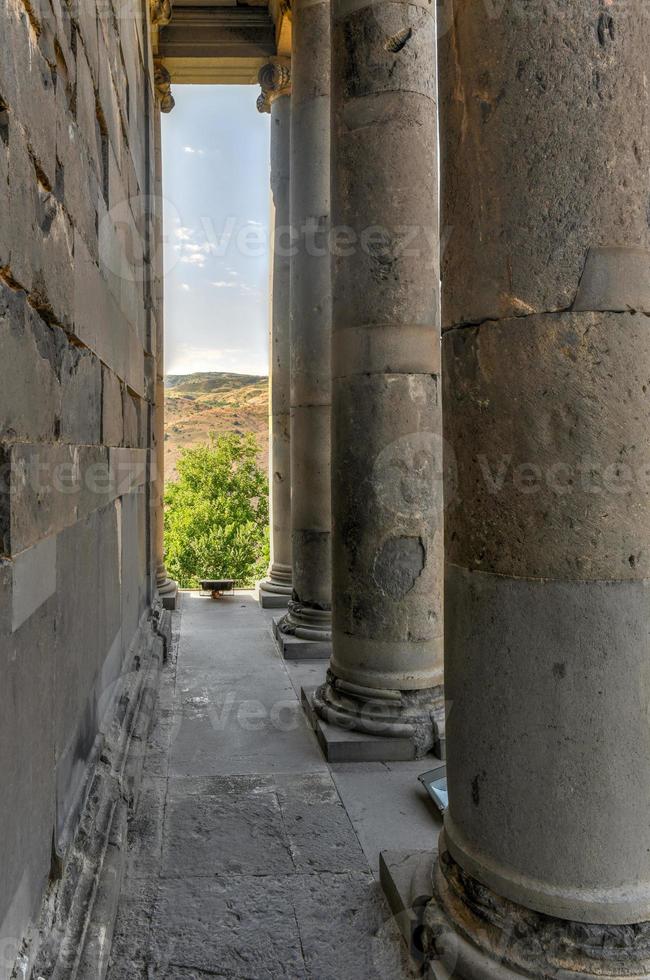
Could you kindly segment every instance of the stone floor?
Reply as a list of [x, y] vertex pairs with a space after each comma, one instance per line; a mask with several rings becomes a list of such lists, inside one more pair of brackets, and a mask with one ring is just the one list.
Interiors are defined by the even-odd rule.
[[301, 684], [317, 682], [324, 673], [324, 663], [286, 663], [278, 656], [271, 632], [272, 610], [262, 611], [251, 592], [216, 602], [183, 592], [175, 623], [174, 651], [164, 672], [155, 724], [146, 750], [144, 782], [138, 808], [129, 830], [129, 858], [120, 901], [108, 980], [200, 980], [211, 977], [250, 980], [313, 978], [317, 980], [400, 980], [408, 975], [396, 929], [377, 883], [379, 850], [433, 848], [440, 821], [416, 777], [429, 763], [327, 765], [298, 702]]

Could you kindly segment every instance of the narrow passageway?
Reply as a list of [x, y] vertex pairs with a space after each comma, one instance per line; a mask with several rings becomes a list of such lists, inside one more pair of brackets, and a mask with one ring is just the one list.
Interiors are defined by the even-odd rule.
[[270, 631], [271, 612], [263, 613], [251, 592], [214, 602], [186, 592], [175, 616], [173, 652], [164, 670], [156, 716], [146, 752], [141, 797], [129, 830], [129, 858], [121, 895], [108, 979], [161, 978], [193, 980], [215, 976], [251, 980], [290, 978], [400, 980], [407, 975], [401, 943], [378, 883], [379, 850], [391, 848], [433, 848], [440, 822], [416, 778], [427, 762], [328, 766], [305, 719], [299, 702], [300, 684], [322, 678], [325, 663], [289, 665], [279, 657]]

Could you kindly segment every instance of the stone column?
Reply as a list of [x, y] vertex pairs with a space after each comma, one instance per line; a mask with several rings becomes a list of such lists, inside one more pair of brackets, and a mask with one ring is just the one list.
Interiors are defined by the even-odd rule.
[[329, 239], [330, 50], [329, 3], [318, 0], [296, 0], [292, 8], [291, 212], [293, 244], [291, 263], [291, 452], [293, 595], [287, 615], [278, 624], [279, 631], [307, 640], [330, 641], [331, 609], [330, 377], [331, 301]]
[[413, 738], [417, 755], [432, 749], [437, 733], [434, 715], [442, 710], [442, 574], [443, 570], [438, 211], [435, 10], [424, 0], [411, 4], [378, 0], [360, 5], [349, 0], [332, 0], [332, 139], [333, 357], [332, 452], [333, 542], [333, 651], [327, 683], [315, 696], [315, 709], [328, 721], [371, 733]]
[[[155, 111], [154, 130], [154, 151], [155, 155], [154, 200], [153, 205], [155, 244], [153, 251], [153, 278], [154, 318], [156, 342], [154, 407], [153, 416], [153, 488], [154, 510], [153, 531], [156, 566], [156, 588], [165, 608], [175, 609], [178, 590], [178, 584], [168, 576], [164, 560], [164, 518], [165, 422], [164, 353], [163, 253], [162, 208], [163, 195], [162, 182], [162, 156], [160, 111], [171, 111], [173, 100], [171, 107]], [[158, 93], [160, 98], [168, 100], [172, 97], [167, 87], [164, 93]]]
[[446, 697], [451, 706], [447, 728], [449, 803], [436, 871], [437, 900], [428, 912], [435, 953], [446, 953], [459, 977], [637, 977], [650, 975], [650, 498], [650, 227], [649, 223], [650, 103], [647, 78], [650, 9], [644, 0], [612, 4], [583, 0], [488, 5], [482, 0], [456, 3], [452, 29], [440, 42], [444, 225], [449, 231], [442, 272], [445, 435], [456, 480], [446, 525]]
[[277, 62], [268, 64], [260, 70], [259, 79], [262, 90], [257, 103], [259, 111], [271, 113], [271, 184], [273, 207], [272, 292], [269, 359], [270, 457], [271, 562], [267, 579], [259, 584], [260, 601], [263, 607], [286, 606], [292, 593], [290, 433], [290, 156], [291, 77], [289, 64]]

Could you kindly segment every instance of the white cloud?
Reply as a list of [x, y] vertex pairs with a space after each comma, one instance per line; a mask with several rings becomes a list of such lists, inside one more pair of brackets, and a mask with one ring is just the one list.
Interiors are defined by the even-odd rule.
[[269, 372], [265, 352], [254, 353], [248, 348], [215, 348], [186, 344], [174, 344], [172, 340], [167, 347], [167, 360], [166, 371], [171, 374], [181, 374], [205, 371], [231, 370], [236, 372], [261, 374], [265, 375]]
[[254, 220], [249, 220], [245, 223], [249, 226], [256, 228], [260, 228], [260, 229], [265, 227], [264, 223]]
[[189, 284], [185, 283], [181, 283], [180, 285], [180, 289], [187, 292], [191, 291]]
[[193, 241], [194, 232], [191, 228], [179, 227], [175, 233], [180, 242], [172, 247], [177, 254], [181, 263], [192, 265], [202, 269], [206, 263], [206, 257], [216, 251], [216, 246], [208, 241], [200, 244]]
[[189, 145], [183, 147], [185, 153], [189, 155], [193, 155], [204, 156], [206, 152], [202, 149], [198, 149]]
[[220, 281], [215, 281], [211, 282], [211, 285], [216, 288], [237, 288], [237, 283], [222, 280]]

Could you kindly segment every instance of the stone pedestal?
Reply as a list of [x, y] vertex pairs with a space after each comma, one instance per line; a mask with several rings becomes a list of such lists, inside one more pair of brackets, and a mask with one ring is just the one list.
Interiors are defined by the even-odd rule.
[[271, 527], [271, 562], [267, 578], [259, 584], [259, 601], [263, 608], [285, 608], [292, 594], [290, 411], [290, 155], [291, 77], [289, 64], [280, 61], [267, 64], [260, 70], [259, 79], [262, 91], [258, 101], [258, 111], [271, 113], [271, 184], [273, 208], [272, 222], [274, 247], [272, 257], [271, 312], [269, 361], [270, 497]]
[[452, 706], [447, 727], [449, 805], [436, 873], [436, 899], [431, 909], [431, 956], [445, 955], [452, 935], [457, 946], [455, 977], [537, 977], [648, 976], [650, 900], [650, 725], [650, 509], [648, 467], [650, 456], [650, 386], [648, 173], [650, 165], [650, 103], [645, 78], [650, 32], [650, 10], [642, 0], [607, 7], [593, 1], [503, 6], [497, 16], [480, 0], [457, 5], [453, 24], [441, 40], [441, 82], [444, 226], [450, 230], [443, 265], [443, 364], [446, 446], [450, 475], [446, 530], [446, 697]]
[[291, 458], [293, 597], [280, 628], [286, 633], [317, 642], [329, 641], [331, 634], [331, 607], [330, 380], [331, 300], [329, 239], [330, 185], [330, 2], [298, 0], [292, 6], [291, 219], [293, 246], [291, 262]]
[[442, 632], [442, 455], [440, 385], [440, 351], [435, 11], [429, 6], [374, 2], [361, 7], [343, 0], [332, 0], [332, 261], [333, 283], [332, 367], [333, 650], [328, 681], [314, 696], [314, 708], [326, 722], [385, 738], [411, 739], [417, 756], [427, 753], [437, 740], [436, 713], [441, 714], [443, 671]]
[[273, 619], [273, 632], [279, 650], [284, 660], [329, 660], [331, 653], [331, 643], [329, 639], [321, 639], [318, 631], [305, 631], [305, 635], [298, 635], [287, 632], [286, 615]]

